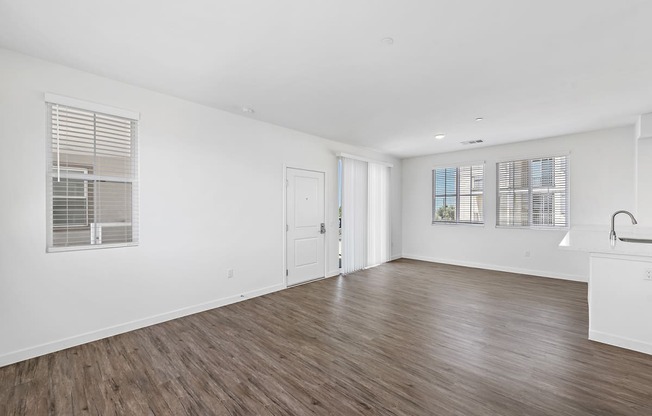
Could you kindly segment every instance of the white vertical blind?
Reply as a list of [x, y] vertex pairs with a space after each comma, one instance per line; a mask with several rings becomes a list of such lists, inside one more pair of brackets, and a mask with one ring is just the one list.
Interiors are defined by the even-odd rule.
[[502, 162], [497, 164], [498, 197], [497, 202], [497, 225], [515, 227], [565, 227], [569, 226], [568, 201], [568, 161], [566, 156], [558, 156]]
[[367, 224], [368, 170], [367, 162], [342, 157], [342, 272], [346, 274], [366, 267], [367, 255]]
[[344, 274], [383, 263], [389, 261], [391, 256], [390, 221], [390, 167], [386, 164], [363, 161], [342, 156], [342, 270]]
[[48, 249], [133, 244], [138, 242], [138, 211], [137, 120], [51, 103], [47, 103], [49, 147], [48, 168], [49, 176], [47, 187], [49, 210], [48, 232]]
[[390, 168], [385, 165], [369, 162], [368, 167], [368, 224], [367, 247], [367, 267], [378, 265], [386, 262], [390, 260], [390, 217], [389, 213], [390, 201], [389, 195], [390, 189], [389, 185], [390, 173]]

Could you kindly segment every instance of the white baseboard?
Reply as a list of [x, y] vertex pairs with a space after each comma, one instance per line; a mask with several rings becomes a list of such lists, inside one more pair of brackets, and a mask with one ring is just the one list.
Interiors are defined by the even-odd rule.
[[145, 327], [227, 305], [278, 291], [286, 288], [284, 284], [278, 284], [241, 294], [211, 301], [144, 318], [66, 338], [19, 350], [8, 353], [0, 356], [0, 367], [39, 356], [124, 333]]
[[645, 342], [628, 338], [618, 336], [594, 330], [589, 330], [589, 340], [595, 341], [615, 346], [640, 352], [648, 354], [652, 354], [652, 344]]
[[390, 261], [396, 260], [404, 257], [403, 256], [402, 254], [396, 254], [398, 255], [394, 255], [390, 257]]
[[589, 280], [586, 276], [553, 272], [531, 269], [518, 268], [514, 267], [483, 263], [472, 262], [438, 258], [426, 256], [407, 254], [405, 254], [401, 257], [409, 259], [438, 263], [477, 268], [514, 273], [531, 275], [549, 278], [582, 282], [586, 282]]

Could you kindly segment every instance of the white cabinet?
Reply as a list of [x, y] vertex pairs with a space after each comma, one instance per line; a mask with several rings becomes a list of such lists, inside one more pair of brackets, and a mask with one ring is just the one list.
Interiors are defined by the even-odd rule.
[[650, 354], [652, 354], [652, 261], [651, 257], [590, 253], [590, 264], [589, 291], [588, 297], [589, 305], [589, 339]]

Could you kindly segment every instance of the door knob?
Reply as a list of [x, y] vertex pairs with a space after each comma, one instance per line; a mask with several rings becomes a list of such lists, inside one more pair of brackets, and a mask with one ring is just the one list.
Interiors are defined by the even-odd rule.
[[320, 234], [325, 234], [326, 232], [325, 223], [321, 223], [320, 228]]

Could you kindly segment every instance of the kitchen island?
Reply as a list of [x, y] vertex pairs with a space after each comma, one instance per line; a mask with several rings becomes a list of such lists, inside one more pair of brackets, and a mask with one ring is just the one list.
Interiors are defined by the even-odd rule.
[[[590, 268], [588, 286], [589, 323], [588, 337], [592, 340], [641, 352], [652, 354], [652, 244], [625, 242], [618, 240], [612, 245], [609, 239], [609, 229], [588, 228], [574, 228], [569, 231], [559, 245], [561, 249], [589, 252]], [[644, 238], [652, 236], [652, 229], [640, 227], [632, 227], [618, 233], [620, 238]]]

